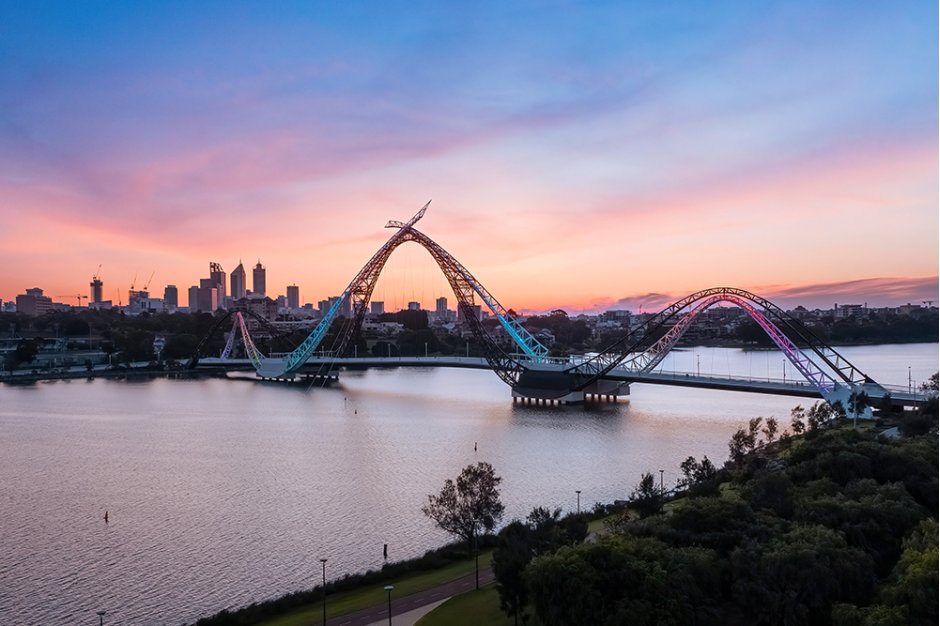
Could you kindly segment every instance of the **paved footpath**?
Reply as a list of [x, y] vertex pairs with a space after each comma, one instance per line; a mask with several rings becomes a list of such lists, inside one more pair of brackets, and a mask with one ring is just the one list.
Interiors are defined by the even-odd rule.
[[[444, 584], [397, 599], [392, 591], [392, 626], [411, 626], [421, 617], [450, 597], [470, 590], [475, 587], [475, 574], [472, 573]], [[387, 602], [327, 620], [327, 626], [384, 626], [388, 624], [388, 607]], [[480, 586], [492, 581], [494, 577], [490, 567], [480, 567]]]

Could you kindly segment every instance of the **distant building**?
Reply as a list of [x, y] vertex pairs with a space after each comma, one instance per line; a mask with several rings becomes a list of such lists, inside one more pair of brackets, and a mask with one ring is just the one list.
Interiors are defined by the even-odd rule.
[[198, 310], [197, 301], [198, 303], [198, 298], [199, 286], [191, 286], [188, 290], [188, 307], [191, 312], [197, 312]]
[[43, 295], [43, 290], [39, 288], [31, 288], [26, 290], [25, 294], [16, 295], [16, 311], [27, 315], [34, 316], [42, 315], [53, 310], [53, 304], [51, 298]]
[[418, 302], [414, 301], [410, 301], [407, 305], [407, 309], [410, 311], [420, 311], [421, 309], [421, 304]]
[[274, 320], [277, 318], [278, 306], [277, 302], [267, 297], [252, 294], [235, 302], [235, 305], [240, 308], [245, 308], [259, 316], [269, 320]]
[[[481, 305], [472, 305], [470, 308], [478, 321], [482, 319]], [[457, 312], [457, 322], [467, 322], [464, 318], [464, 307], [460, 306]]]
[[385, 313], [384, 301], [373, 301], [371, 303], [370, 310], [371, 314], [377, 316]]
[[175, 309], [179, 306], [178, 301], [178, 288], [174, 285], [166, 285], [164, 292], [164, 306], [168, 309]]
[[90, 303], [100, 303], [103, 299], [103, 282], [96, 276], [94, 276], [90, 284], [90, 293], [91, 299]]
[[867, 313], [867, 302], [865, 305], [855, 304], [845, 304], [841, 305], [837, 304], [834, 305], [833, 316], [837, 319], [843, 319], [863, 315]]
[[240, 260], [238, 265], [232, 272], [230, 276], [231, 296], [233, 300], [239, 300], [245, 297], [247, 288], [246, 281], [246, 273]]
[[440, 317], [446, 317], [448, 311], [447, 306], [447, 297], [440, 297], [436, 299], [436, 306], [435, 310], [436, 314]]
[[266, 295], [266, 269], [259, 261], [253, 269], [253, 278], [252, 289], [253, 293], [263, 296]]
[[300, 308], [300, 304], [299, 287], [295, 285], [288, 285], [287, 288], [287, 307], [293, 309]]
[[211, 282], [211, 286], [217, 289], [218, 295], [218, 299], [220, 304], [224, 301], [227, 295], [226, 282], [226, 274], [222, 268], [221, 265], [215, 262], [210, 262], [210, 271], [209, 278]]

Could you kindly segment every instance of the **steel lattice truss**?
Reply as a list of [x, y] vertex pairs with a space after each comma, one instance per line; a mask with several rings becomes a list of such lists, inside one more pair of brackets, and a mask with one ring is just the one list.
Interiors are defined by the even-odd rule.
[[[650, 371], [659, 363], [701, 312], [720, 302], [729, 302], [741, 307], [755, 320], [800, 372], [825, 395], [832, 392], [835, 386], [842, 385], [852, 389], [873, 381], [796, 319], [765, 298], [741, 289], [725, 287], [719, 287], [699, 291], [674, 303], [594, 357], [568, 368], [566, 372], [579, 378], [579, 387], [586, 386], [618, 367], [635, 371]], [[656, 339], [664, 326], [684, 310], [695, 306], [665, 334]], [[816, 358], [812, 358], [797, 346], [792, 338], [799, 340]]]
[[352, 323], [346, 325], [331, 353], [342, 356], [349, 341], [358, 334], [374, 289], [380, 274], [392, 252], [404, 242], [414, 241], [426, 248], [441, 269], [454, 291], [459, 307], [475, 338], [483, 347], [485, 356], [496, 373], [510, 385], [514, 384], [522, 367], [518, 359], [504, 351], [488, 334], [473, 309], [476, 294], [496, 316], [499, 322], [521, 351], [522, 359], [540, 361], [548, 355], [548, 349], [526, 330], [472, 274], [450, 254], [426, 235], [414, 228], [414, 224], [423, 217], [427, 204], [408, 222], [390, 221], [385, 227], [397, 229], [396, 233], [378, 250], [353, 279], [317, 326], [297, 348], [283, 359], [266, 359], [258, 368], [263, 375], [272, 376], [288, 375], [300, 368], [321, 344], [333, 322], [347, 301], [349, 304]]

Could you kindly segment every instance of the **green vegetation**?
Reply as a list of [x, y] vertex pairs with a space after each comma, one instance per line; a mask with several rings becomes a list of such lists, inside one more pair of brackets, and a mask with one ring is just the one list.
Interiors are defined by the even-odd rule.
[[644, 473], [628, 511], [608, 519], [608, 534], [588, 543], [559, 541], [549, 550], [541, 550], [530, 540], [535, 524], [514, 522], [501, 531], [493, 558], [500, 604], [505, 613], [526, 623], [547, 626], [567, 624], [857, 624], [937, 624], [938, 584], [937, 534], [938, 482], [936, 403], [924, 409], [919, 417], [930, 425], [928, 433], [899, 439], [883, 437], [876, 428], [851, 428], [842, 414], [819, 404], [793, 410], [791, 428], [803, 436], [780, 432], [777, 422], [756, 418], [734, 434], [729, 444], [730, 459], [720, 471], [707, 459], [688, 458], [681, 464], [686, 491], [663, 508], [652, 476]]
[[508, 626], [513, 623], [498, 609], [498, 598], [496, 586], [491, 584], [476, 590], [453, 597], [417, 621], [416, 626]]
[[[394, 584], [396, 596], [404, 596], [435, 587], [473, 572], [476, 566], [465, 550], [465, 545], [451, 545], [428, 552], [418, 559], [387, 564], [382, 569], [346, 576], [338, 580], [328, 582], [327, 605], [328, 618], [349, 613], [384, 602], [387, 597], [383, 587], [388, 584]], [[293, 626], [308, 625], [319, 621], [322, 609], [322, 588], [318, 586], [311, 590], [294, 592], [273, 600], [257, 603], [232, 611], [226, 610], [196, 622], [196, 626]], [[480, 567], [490, 565], [493, 550], [488, 549], [480, 553]], [[479, 543], [489, 548], [496, 540], [490, 536], [484, 536]]]

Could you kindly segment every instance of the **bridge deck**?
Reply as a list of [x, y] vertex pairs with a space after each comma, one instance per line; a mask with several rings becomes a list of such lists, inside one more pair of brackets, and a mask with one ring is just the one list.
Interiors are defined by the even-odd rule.
[[[794, 380], [755, 379], [696, 375], [688, 373], [652, 372], [638, 372], [619, 368], [612, 371], [604, 378], [620, 382], [654, 384], [748, 392], [811, 398], [820, 398], [819, 392], [809, 382]], [[486, 359], [479, 357], [449, 356], [431, 356], [371, 357], [343, 358], [311, 357], [299, 372], [301, 376], [313, 376], [342, 368], [364, 368], [379, 367], [386, 368], [409, 367], [447, 367], [481, 369], [490, 369]], [[232, 359], [204, 358], [199, 361], [199, 368], [216, 368], [230, 370], [253, 370], [249, 359]], [[919, 404], [925, 401], [923, 394], [911, 393], [897, 389], [889, 389], [893, 403], [908, 406]], [[571, 364], [560, 362], [540, 364], [540, 369], [561, 370]], [[881, 396], [870, 395], [873, 401], [881, 400]]]

